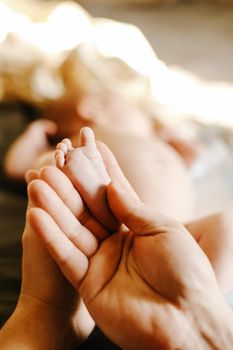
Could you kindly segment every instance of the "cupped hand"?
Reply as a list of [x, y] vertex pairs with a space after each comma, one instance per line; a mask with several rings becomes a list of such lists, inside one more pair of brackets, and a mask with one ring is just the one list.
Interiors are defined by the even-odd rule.
[[[110, 206], [113, 212], [124, 225], [121, 230], [105, 239], [99, 246], [98, 250], [87, 257], [82, 247], [69, 236], [69, 220], [67, 216], [62, 216], [66, 209], [60, 207], [58, 219], [54, 211], [51, 216], [42, 208], [31, 209], [29, 217], [31, 224], [40, 236], [66, 276], [80, 293], [90, 313], [98, 325], [113, 342], [126, 349], [162, 349], [177, 348], [186, 349], [186, 343], [192, 339], [193, 344], [200, 346], [198, 335], [200, 331], [199, 319], [207, 319], [213, 303], [217, 301], [222, 305], [224, 304], [215, 277], [213, 270], [207, 258], [189, 232], [179, 223], [147, 207], [130, 191], [124, 187], [111, 184], [108, 189], [108, 197]], [[87, 233], [86, 229], [76, 218], [79, 238]], [[46, 201], [54, 204], [57, 199], [50, 195]]]
[[[69, 208], [53, 193], [46, 195], [48, 189], [40, 187], [40, 195], [46, 199], [46, 203], [30, 211], [29, 216], [30, 223], [42, 239], [48, 250], [57, 262], [64, 274], [80, 293], [89, 311], [99, 326], [112, 340], [125, 349], [171, 349], [175, 348], [186, 349], [208, 348], [208, 343], [214, 326], [206, 329], [205, 324], [209, 324], [209, 320], [223, 319], [228, 312], [216, 280], [215, 275], [209, 260], [191, 234], [179, 223], [153, 210], [142, 203], [128, 184], [114, 158], [103, 144], [98, 145], [110, 176], [114, 181], [108, 188], [107, 193], [110, 206], [116, 217], [124, 224], [119, 231], [99, 242], [98, 249], [93, 249], [88, 252], [82, 244], [85, 236], [87, 247], [93, 242], [94, 231], [76, 218], [72, 218], [72, 225], [76, 232], [76, 238], [71, 234]], [[60, 210], [51, 210], [51, 206]]]

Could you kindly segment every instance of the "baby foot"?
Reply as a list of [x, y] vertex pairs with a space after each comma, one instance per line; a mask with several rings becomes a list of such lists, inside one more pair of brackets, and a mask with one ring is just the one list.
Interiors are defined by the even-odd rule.
[[119, 228], [119, 223], [111, 211], [108, 205], [106, 195], [106, 188], [111, 181], [104, 164], [101, 156], [96, 146], [94, 134], [90, 128], [84, 127], [80, 132], [80, 147], [76, 148], [72, 148], [72, 144], [69, 139], [65, 139], [60, 143], [58, 145], [55, 154], [55, 160], [57, 167], [63, 171], [69, 178], [82, 197], [87, 206], [92, 213], [108, 230], [115, 231]]

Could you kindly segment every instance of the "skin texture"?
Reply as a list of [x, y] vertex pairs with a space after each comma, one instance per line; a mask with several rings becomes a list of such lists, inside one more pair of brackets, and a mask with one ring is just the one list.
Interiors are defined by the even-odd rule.
[[[216, 329], [216, 319], [231, 318], [231, 314], [222, 296], [209, 260], [190, 233], [179, 223], [153, 210], [141, 202], [125, 180], [121, 178], [122, 183], [110, 184], [107, 188], [107, 194], [110, 207], [119, 221], [124, 223], [125, 227], [100, 242], [99, 248], [89, 259], [82, 247], [71, 239], [67, 229], [69, 221], [65, 215], [62, 216], [63, 224], [56, 214], [67, 212], [61, 203], [58, 211], [53, 212], [44, 206], [43, 200], [36, 204], [41, 208], [30, 209], [29, 218], [31, 224], [59, 265], [65, 275], [81, 294], [92, 316], [103, 330], [112, 340], [125, 349], [139, 349], [144, 348], [155, 349], [194, 349], [201, 346], [205, 349], [211, 349], [211, 339]], [[58, 200], [51, 191], [45, 199], [54, 203]], [[79, 238], [85, 233], [85, 226], [81, 225], [78, 230]], [[210, 329], [203, 328], [203, 322], [210, 320], [211, 325]], [[45, 183], [44, 188], [40, 187], [40, 192], [45, 194], [49, 191]], [[224, 344], [226, 349], [232, 345], [231, 341]], [[219, 306], [213, 312], [212, 307], [217, 302]], [[225, 338], [220, 334], [219, 343]]]
[[[122, 203], [121, 191], [112, 185], [109, 189], [112, 200], [111, 205], [114, 210], [131, 230], [121, 231], [103, 241], [97, 252], [89, 261], [89, 266], [86, 265], [86, 260], [77, 247], [72, 245], [66, 234], [55, 224], [54, 219], [41, 209], [31, 210], [30, 215], [30, 220], [67, 277], [81, 294], [90, 312], [98, 324], [109, 337], [120, 346], [126, 349], [156, 348], [161, 349], [179, 348], [184, 349], [192, 349], [201, 345], [203, 349], [208, 349], [208, 342], [199, 338], [202, 331], [200, 321], [212, 319], [212, 305], [221, 305], [217, 311], [217, 317], [221, 319], [223, 309], [226, 314], [228, 310], [224, 302], [217, 284], [214, 273], [208, 260], [190, 234], [185, 230], [183, 226], [151, 210], [138, 202], [136, 207], [130, 207], [131, 203]], [[207, 330], [206, 337], [212, 337], [211, 331]], [[77, 270], [77, 266], [82, 266], [82, 274]], [[156, 260], [156, 266], [150, 262]], [[124, 188], [123, 193], [125, 198], [126, 193]], [[135, 196], [132, 200], [135, 206]]]
[[[82, 308], [74, 307], [79, 299], [69, 284], [65, 281], [39, 240], [34, 238], [37, 233], [66, 276], [83, 297], [89, 310], [98, 324], [111, 339], [126, 349], [176, 349], [232, 349], [232, 336], [229, 326], [232, 321], [232, 315], [222, 297], [212, 268], [208, 259], [188, 231], [179, 223], [149, 208], [140, 201], [125, 178], [113, 155], [103, 143], [97, 144], [110, 178], [116, 183], [107, 186], [107, 196], [110, 206], [116, 217], [129, 228], [123, 227], [112, 236], [91, 214], [91, 202], [87, 208], [67, 177], [54, 167], [47, 167], [39, 173], [32, 171], [26, 176], [30, 183], [28, 192], [32, 204], [28, 210], [27, 221], [31, 228], [26, 231], [24, 242], [24, 284], [23, 290], [27, 297], [23, 310], [20, 302], [0, 339], [1, 349], [20, 349], [18, 339], [25, 343], [29, 344], [28, 349], [58, 349], [58, 345], [63, 348], [65, 338], [76, 339], [77, 343], [87, 335], [91, 328], [84, 320], [89, 320], [87, 311], [81, 312]], [[224, 257], [224, 243], [218, 255], [218, 238], [221, 242], [221, 230], [226, 227], [227, 218], [222, 215], [216, 218], [215, 224], [222, 223], [217, 236], [217, 229], [212, 227], [215, 237], [210, 249], [206, 246], [207, 254], [214, 250], [215, 254], [210, 256], [213, 267], [220, 266], [218, 261]], [[197, 242], [208, 240], [209, 218], [201, 227], [201, 221], [189, 225]], [[40, 333], [45, 335], [47, 330], [49, 337], [38, 337], [38, 328], [41, 324], [45, 326]], [[225, 272], [218, 268], [218, 281], [221, 285]], [[30, 333], [18, 325], [30, 323]], [[50, 338], [57, 339], [57, 344], [48, 343]], [[16, 342], [16, 347], [12, 346], [12, 333]], [[34, 319], [39, 319], [39, 324], [32, 323]], [[34, 257], [29, 251], [37, 251]], [[75, 319], [75, 325], [69, 325]], [[32, 263], [36, 258], [38, 263]]]

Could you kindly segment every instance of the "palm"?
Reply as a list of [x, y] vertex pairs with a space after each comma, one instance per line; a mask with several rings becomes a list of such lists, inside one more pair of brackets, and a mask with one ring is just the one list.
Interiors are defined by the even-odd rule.
[[[168, 231], [146, 235], [135, 236], [130, 231], [118, 233], [108, 238], [103, 242], [95, 256], [91, 260], [88, 272], [80, 288], [81, 293], [90, 312], [98, 324], [109, 337], [119, 345], [127, 349], [148, 348], [160, 349], [172, 341], [175, 348], [181, 345], [173, 343], [177, 341], [183, 343], [182, 334], [187, 334], [184, 330], [187, 326], [187, 316], [183, 310], [182, 298], [191, 303], [195, 287], [194, 281], [190, 284], [191, 275], [190, 270], [194, 270], [200, 278], [197, 282], [197, 289], [203, 283], [212, 285], [213, 281], [209, 276], [211, 269], [205, 256], [197, 249], [196, 244], [184, 228], [180, 233], [180, 230]], [[192, 259], [189, 259], [189, 253], [183, 254], [189, 246], [192, 250]], [[192, 290], [189, 289], [188, 285], [192, 285]], [[182, 267], [182, 274], [179, 273]], [[183, 255], [183, 260], [179, 257]], [[198, 261], [194, 265], [193, 261]], [[196, 253], [196, 259], [193, 258]]]

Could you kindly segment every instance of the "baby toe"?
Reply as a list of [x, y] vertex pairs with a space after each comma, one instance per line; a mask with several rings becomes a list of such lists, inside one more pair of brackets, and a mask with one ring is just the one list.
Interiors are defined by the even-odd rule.
[[95, 141], [95, 137], [94, 133], [91, 128], [87, 127], [85, 127], [81, 129], [80, 134], [80, 140], [81, 146], [91, 145], [95, 146], [96, 145]]
[[68, 150], [68, 148], [66, 144], [67, 143], [60, 142], [60, 144], [59, 142], [56, 148], [56, 149], [61, 151], [65, 154], [67, 154]]
[[65, 156], [63, 151], [59, 149], [55, 151], [55, 163], [58, 168], [61, 169], [64, 167], [65, 163]]
[[65, 144], [67, 147], [67, 151], [71, 151], [73, 148], [71, 140], [67, 138], [66, 138], [62, 140], [62, 144]]

